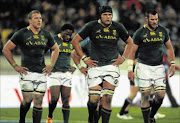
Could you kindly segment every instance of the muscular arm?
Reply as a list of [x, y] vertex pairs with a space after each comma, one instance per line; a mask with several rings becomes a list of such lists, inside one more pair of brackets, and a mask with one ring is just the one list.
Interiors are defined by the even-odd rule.
[[[175, 61], [175, 57], [173, 47], [170, 40], [168, 40], [165, 44], [167, 50], [167, 54], [170, 60], [171, 61]], [[169, 74], [170, 72], [170, 77], [174, 75], [175, 71], [175, 65], [171, 65], [170, 67]]]
[[135, 59], [135, 55], [138, 48], [138, 45], [134, 44], [133, 45], [132, 49], [129, 54], [129, 59], [130, 59], [134, 60]]
[[125, 59], [129, 57], [129, 53], [131, 52], [133, 44], [132, 37], [131, 39], [130, 35], [126, 41], [126, 46], [124, 51], [121, 57], [119, 54], [119, 57], [116, 59], [111, 60], [114, 61], [115, 61], [112, 65], [118, 66], [118, 65], [122, 64], [125, 60]]
[[79, 56], [75, 50], [73, 50], [71, 54], [73, 60], [77, 67], [79, 64], [80, 66], [80, 68], [77, 68], [85, 75], [87, 75], [87, 68], [84, 67], [80, 65], [80, 57]]
[[55, 64], [57, 59], [59, 55], [59, 48], [56, 42], [51, 48], [52, 51], [51, 56], [51, 63]]
[[12, 51], [16, 46], [10, 39], [5, 45], [2, 51], [4, 55], [8, 61], [11, 65], [15, 64], [15, 61], [12, 54]]
[[[135, 59], [135, 55], [138, 48], [138, 45], [134, 44], [133, 43], [133, 47], [131, 51], [130, 52], [129, 59], [134, 60]], [[133, 71], [128, 69], [128, 77], [130, 81], [134, 81], [134, 75]], [[133, 67], [133, 63], [132, 65], [130, 64], [131, 65], [127, 67], [130, 67], [132, 70]], [[137, 61], [136, 60], [136, 62], [137, 62]]]
[[175, 59], [173, 47], [170, 40], [168, 40], [165, 44], [165, 45], [167, 49], [167, 53], [168, 57], [170, 60], [170, 61], [174, 61]]
[[80, 57], [81, 59], [84, 55], [84, 54], [80, 46], [79, 42], [83, 40], [80, 36], [81, 35], [77, 34], [72, 41], [73, 46], [75, 49], [77, 53]]
[[9, 40], [4, 47], [2, 51], [8, 61], [13, 67], [15, 70], [21, 74], [27, 74], [27, 72], [29, 69], [28, 68], [17, 65], [13, 57], [12, 50], [17, 46], [10, 40]]
[[76, 51], [74, 49], [71, 54], [73, 60], [77, 67], [78, 64], [80, 64], [80, 58]]
[[131, 37], [129, 36], [127, 40], [126, 41], [126, 46], [124, 52], [123, 51], [123, 56], [126, 58], [128, 58], [131, 51], [132, 51], [133, 41]]
[[45, 73], [45, 75], [50, 75], [51, 72], [54, 66], [59, 55], [59, 48], [56, 42], [50, 49], [52, 50], [51, 57], [51, 61], [50, 65], [46, 65], [44, 69], [43, 67], [43, 71], [42, 69], [43, 73]]

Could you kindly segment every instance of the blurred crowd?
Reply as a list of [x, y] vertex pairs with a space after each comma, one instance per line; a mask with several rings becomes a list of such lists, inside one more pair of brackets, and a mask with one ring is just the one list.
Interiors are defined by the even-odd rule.
[[[99, 14], [98, 12], [99, 6], [106, 5], [110, 5], [113, 10], [113, 20], [119, 22], [123, 23], [129, 32], [132, 37], [134, 31], [144, 24], [145, 22], [144, 18], [144, 14], [147, 9], [156, 9], [159, 15], [159, 24], [160, 24], [168, 28], [174, 49], [175, 49], [175, 55], [180, 56], [180, 9], [179, 5], [180, 1], [178, 0], [120, 0], [0, 0], [0, 34], [1, 32], [0, 39], [0, 48], [2, 51], [2, 48], [6, 42], [12, 35], [16, 31], [27, 26], [28, 26], [27, 15], [30, 11], [36, 9], [40, 11], [42, 15], [43, 22], [42, 27], [50, 31], [51, 33], [56, 34], [60, 32], [61, 26], [65, 23], [69, 23], [73, 24], [76, 30], [74, 35], [82, 28], [84, 24], [90, 21], [95, 20], [99, 18]], [[14, 52], [14, 54], [20, 54], [18, 47]]]

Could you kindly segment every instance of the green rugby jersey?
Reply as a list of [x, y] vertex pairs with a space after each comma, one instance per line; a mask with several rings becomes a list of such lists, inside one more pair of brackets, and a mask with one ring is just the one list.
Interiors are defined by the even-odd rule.
[[10, 39], [15, 45], [19, 45], [21, 50], [21, 66], [26, 67], [30, 70], [28, 71], [42, 73], [42, 69], [45, 67], [44, 56], [46, 47], [52, 47], [55, 43], [55, 41], [51, 33], [43, 29], [42, 28], [38, 34], [33, 33], [29, 26], [14, 33], [12, 37]]
[[87, 37], [89, 37], [91, 41], [91, 52], [90, 57], [93, 61], [94, 60], [98, 61], [98, 66], [102, 66], [111, 64], [114, 63], [110, 60], [115, 59], [118, 57], [117, 42], [119, 39], [120, 37], [124, 42], [128, 39], [129, 35], [127, 31], [123, 25], [119, 23], [113, 21], [109, 27], [105, 27], [102, 25], [100, 20], [96, 21], [92, 21], [86, 24], [85, 25], [79, 33], [80, 37], [84, 39]]
[[144, 25], [144, 26], [140, 28], [134, 33], [133, 38], [134, 44], [138, 45], [138, 55], [137, 53], [138, 62], [145, 64], [154, 66], [157, 65], [163, 64], [163, 55], [165, 46], [164, 44], [169, 40], [169, 36], [167, 30], [166, 31], [165, 27], [158, 25], [158, 26], [155, 31], [153, 31], [146, 25]]
[[88, 58], [90, 56], [91, 50], [90, 52], [91, 48], [91, 41], [89, 40], [85, 41], [80, 42], [80, 45], [82, 50], [86, 55]]
[[56, 41], [59, 47], [59, 56], [54, 67], [55, 72], [56, 71], [67, 72], [70, 66], [71, 54], [71, 53], [73, 49], [73, 47], [71, 41], [69, 42], [64, 42], [62, 38], [61, 34], [59, 34], [54, 37], [54, 38]]

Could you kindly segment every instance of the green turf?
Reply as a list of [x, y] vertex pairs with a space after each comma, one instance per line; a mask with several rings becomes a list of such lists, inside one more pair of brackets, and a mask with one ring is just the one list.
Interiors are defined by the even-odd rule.
[[[130, 114], [135, 118], [131, 120], [122, 120], [117, 118], [116, 115], [119, 112], [120, 108], [113, 108], [112, 115], [111, 113], [110, 123], [143, 123], [142, 115], [141, 112], [140, 107], [134, 107], [134, 106], [130, 108]], [[161, 119], [156, 119], [157, 123], [180, 123], [180, 107], [178, 108], [171, 108], [161, 107], [159, 111], [159, 113], [162, 113], [166, 115], [166, 117]], [[87, 123], [88, 112], [87, 108], [71, 108], [70, 118], [69, 123]], [[1, 110], [0, 108], [0, 120], [18, 120], [19, 114], [19, 109], [15, 108], [17, 109], [6, 108], [2, 108]], [[62, 122], [62, 115], [61, 108], [56, 108], [54, 114], [54, 121], [58, 122]], [[47, 108], [44, 108], [43, 110], [42, 121], [45, 121], [48, 112]], [[27, 114], [26, 120], [32, 120], [32, 109], [30, 109], [30, 110]], [[100, 119], [100, 121], [99, 123], [102, 121]]]

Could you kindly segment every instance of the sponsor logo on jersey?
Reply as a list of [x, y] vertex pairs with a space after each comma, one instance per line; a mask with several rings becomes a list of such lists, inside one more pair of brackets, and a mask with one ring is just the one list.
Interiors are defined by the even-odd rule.
[[103, 36], [102, 35], [98, 35], [97, 34], [96, 39], [115, 39], [116, 41], [116, 36], [107, 35]]
[[162, 37], [163, 36], [162, 32], [159, 32], [159, 36]]
[[63, 41], [62, 46], [66, 46], [67, 48], [68, 44], [64, 42]]
[[46, 45], [46, 42], [41, 41], [37, 41], [33, 42], [32, 41], [28, 41], [27, 43], [26, 41], [26, 45], [29, 45], [27, 46], [32, 45]]
[[39, 36], [37, 35], [33, 35], [34, 40], [35, 39], [39, 39]]
[[32, 37], [31, 36], [26, 39], [27, 40], [31, 40]]
[[152, 36], [157, 34], [153, 31], [151, 31], [150, 34]]
[[41, 40], [43, 40], [44, 42], [45, 38], [44, 35], [41, 35]]
[[113, 35], [116, 35], [117, 33], [117, 31], [115, 30], [113, 30]]
[[143, 41], [144, 43], [149, 42], [154, 42], [163, 41], [163, 39], [159, 37], [157, 38], [150, 38], [152, 39], [145, 38]]
[[145, 35], [142, 36], [145, 38], [147, 38], [148, 37], [146, 33]]
[[72, 51], [72, 49], [59, 49], [59, 52], [71, 53]]
[[104, 28], [104, 32], [109, 32], [109, 29], [108, 28]]
[[100, 29], [95, 32], [97, 33], [101, 33], [101, 30]]

